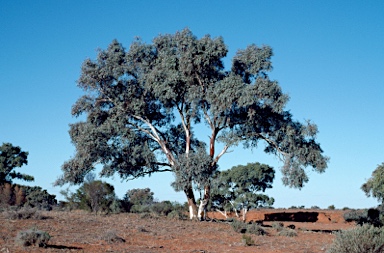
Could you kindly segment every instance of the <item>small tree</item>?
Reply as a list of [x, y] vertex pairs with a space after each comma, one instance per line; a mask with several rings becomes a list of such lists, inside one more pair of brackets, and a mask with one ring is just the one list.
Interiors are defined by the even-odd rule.
[[243, 220], [245, 220], [247, 211], [252, 208], [257, 208], [263, 206], [272, 206], [274, 199], [258, 192], [263, 192], [268, 188], [272, 188], [272, 184], [275, 172], [273, 168], [267, 165], [258, 163], [249, 163], [245, 166], [241, 165], [235, 166], [228, 170], [220, 172], [214, 180], [213, 182], [212, 195], [212, 206], [218, 208], [220, 211], [224, 210], [224, 214], [226, 217], [226, 212], [230, 207], [234, 209], [237, 216], [237, 211], [241, 209], [243, 212]]
[[380, 203], [384, 203], [384, 163], [383, 163], [377, 167], [373, 172], [371, 178], [368, 179], [366, 183], [363, 184], [361, 188], [366, 194], [369, 198], [371, 196], [377, 199]]
[[142, 189], [139, 188], [135, 189], [128, 190], [124, 197], [123, 201], [127, 203], [129, 203], [130, 208], [129, 208], [131, 212], [141, 212], [145, 210], [149, 210], [149, 206], [153, 204], [154, 202], [154, 196], [153, 198], [154, 193], [149, 189], [151, 188], [146, 188]]
[[69, 203], [70, 208], [78, 208], [86, 210], [97, 213], [102, 211], [107, 212], [113, 211], [111, 210], [115, 208], [114, 206], [116, 199], [116, 197], [113, 186], [107, 183], [100, 180], [96, 180], [94, 175], [86, 176], [86, 180], [83, 184], [75, 193], [71, 193], [67, 190], [68, 191], [61, 191], [61, 192]]
[[107, 183], [100, 180], [93, 181], [84, 183], [80, 191], [84, 193], [83, 197], [82, 202], [89, 206], [92, 212], [98, 213], [100, 211], [105, 211], [109, 212], [111, 204], [113, 203], [116, 198], [113, 186]]
[[12, 183], [12, 179], [18, 179], [26, 181], [32, 181], [34, 180], [33, 176], [28, 175], [19, 173], [14, 171], [15, 168], [20, 167], [27, 164], [27, 160], [28, 152], [22, 151], [20, 147], [14, 146], [10, 143], [4, 143], [0, 148], [0, 184], [8, 183]]

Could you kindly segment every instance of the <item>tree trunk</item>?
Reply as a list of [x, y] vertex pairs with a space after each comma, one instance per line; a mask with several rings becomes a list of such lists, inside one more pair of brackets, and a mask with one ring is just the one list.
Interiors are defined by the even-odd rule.
[[189, 216], [191, 220], [195, 218], [197, 218], [197, 207], [193, 191], [192, 187], [189, 187], [183, 191], [185, 192], [187, 198], [189, 210]]
[[202, 200], [201, 199], [198, 212], [198, 216], [199, 220], [205, 220], [206, 218], [207, 207], [210, 199], [210, 185], [206, 185], [204, 188], [204, 196]]

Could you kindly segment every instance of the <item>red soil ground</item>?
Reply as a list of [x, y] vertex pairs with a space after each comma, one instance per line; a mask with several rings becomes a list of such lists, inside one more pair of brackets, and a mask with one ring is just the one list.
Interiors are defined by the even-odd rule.
[[[139, 214], [129, 214], [125, 213], [105, 216], [97, 216], [83, 212], [76, 211], [72, 212], [42, 212], [46, 219], [38, 220], [31, 219], [23, 220], [13, 220], [9, 219], [6, 212], [0, 214], [0, 252], [129, 252], [225, 252], [302, 253], [310, 253], [325, 252], [334, 239], [333, 231], [351, 228], [353, 224], [345, 222], [343, 218], [344, 211], [312, 210], [282, 210], [271, 209], [265, 210], [250, 211], [247, 215], [247, 221], [263, 221], [264, 227], [268, 234], [264, 236], [249, 235], [256, 244], [252, 246], [246, 246], [242, 239], [243, 234], [235, 232], [229, 223], [220, 222], [216, 219], [224, 219], [220, 213], [209, 213], [210, 222], [201, 222], [186, 220], [175, 220], [164, 217], [155, 216], [144, 218]], [[35, 228], [48, 232], [52, 237], [46, 248], [32, 247], [25, 247], [17, 244], [15, 239], [18, 232], [30, 228]], [[282, 222], [284, 226], [295, 225], [296, 237], [278, 236], [276, 230], [270, 226], [274, 222]]]

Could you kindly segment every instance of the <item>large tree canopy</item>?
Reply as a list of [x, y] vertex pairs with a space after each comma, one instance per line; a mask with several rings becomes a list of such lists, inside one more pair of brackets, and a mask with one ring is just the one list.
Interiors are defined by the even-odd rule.
[[[195, 202], [192, 187], [196, 185], [205, 189], [205, 200], [209, 199], [210, 179], [217, 169], [217, 162], [227, 152], [228, 148], [243, 144], [245, 148], [255, 148], [262, 140], [265, 144], [265, 152], [279, 156], [283, 162], [282, 171], [284, 185], [301, 188], [308, 180], [305, 168], [311, 167], [318, 172], [323, 172], [327, 166], [328, 159], [316, 141], [317, 127], [308, 121], [304, 124], [294, 120], [289, 112], [284, 109], [288, 99], [277, 82], [269, 79], [268, 73], [272, 68], [272, 48], [264, 46], [251, 45], [235, 54], [230, 70], [224, 69], [223, 60], [227, 53], [227, 48], [221, 37], [213, 38], [207, 35], [199, 39], [188, 30], [185, 29], [172, 35], [158, 35], [150, 45], [136, 39], [127, 50], [115, 39], [106, 50], [100, 50], [96, 60], [86, 59], [77, 85], [87, 93], [73, 105], [72, 112], [74, 116], [85, 114], [87, 120], [70, 125], [70, 135], [76, 150], [75, 155], [62, 166], [63, 174], [56, 183], [60, 185], [68, 182], [81, 183], [88, 172], [94, 169], [96, 164], [102, 164], [101, 176], [111, 176], [117, 173], [125, 180], [164, 171], [172, 171], [175, 175], [175, 188], [185, 192], [191, 207], [195, 206]], [[205, 136], [196, 136], [192, 126], [204, 122], [210, 132], [209, 140], [204, 142]], [[215, 147], [218, 142], [222, 142], [222, 149], [217, 151]]]
[[366, 194], [369, 198], [371, 196], [377, 199], [379, 202], [384, 203], [384, 163], [381, 163], [383, 164], [377, 166], [377, 167], [373, 172], [371, 178], [368, 179], [367, 182], [362, 185], [361, 188]]
[[0, 148], [0, 184], [8, 183], [12, 183], [12, 179], [18, 179], [26, 181], [32, 181], [34, 180], [33, 176], [28, 175], [13, 171], [16, 167], [21, 167], [29, 162], [27, 160], [28, 152], [21, 151], [21, 148], [17, 146], [14, 146], [10, 143], [4, 143]]

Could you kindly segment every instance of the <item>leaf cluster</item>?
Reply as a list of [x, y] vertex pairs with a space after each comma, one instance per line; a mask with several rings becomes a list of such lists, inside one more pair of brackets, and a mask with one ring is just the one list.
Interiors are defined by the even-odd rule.
[[12, 183], [12, 179], [18, 179], [26, 181], [32, 181], [34, 180], [33, 176], [28, 175], [13, 171], [15, 168], [20, 167], [28, 163], [27, 159], [28, 153], [21, 150], [21, 148], [17, 146], [14, 146], [10, 143], [3, 143], [0, 147], [0, 184], [8, 183]]

